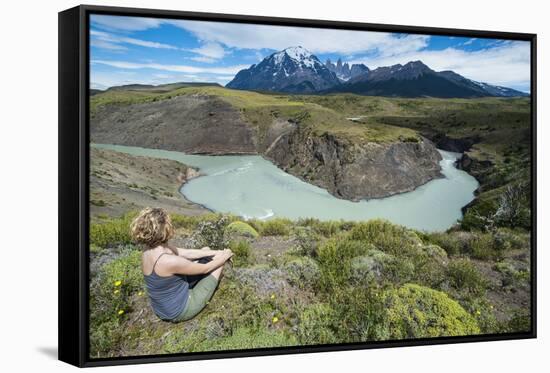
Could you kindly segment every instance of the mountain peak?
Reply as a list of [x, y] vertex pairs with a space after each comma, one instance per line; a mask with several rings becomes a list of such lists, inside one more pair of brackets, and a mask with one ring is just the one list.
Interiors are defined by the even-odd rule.
[[311, 52], [301, 46], [292, 46], [294, 47], [289, 47], [284, 49], [283, 52], [284, 52], [291, 58], [297, 60], [301, 60], [310, 58], [313, 56]]
[[322, 64], [318, 58], [302, 46], [292, 46], [276, 52], [265, 58], [259, 64], [240, 71], [231, 82], [225, 85], [230, 88], [264, 90], [286, 92], [313, 92], [329, 88], [340, 83], [335, 74]]

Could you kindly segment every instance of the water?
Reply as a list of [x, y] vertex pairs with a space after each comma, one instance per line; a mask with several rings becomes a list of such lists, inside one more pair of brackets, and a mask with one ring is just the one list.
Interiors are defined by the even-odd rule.
[[99, 148], [105, 148], [130, 154], [175, 160], [200, 169], [201, 173], [207, 175], [191, 180], [182, 187], [181, 192], [189, 200], [215, 211], [235, 214], [248, 218], [268, 219], [272, 217], [285, 217], [293, 219], [308, 217], [313, 217], [323, 220], [366, 220], [376, 218], [383, 218], [398, 224], [425, 231], [437, 231], [446, 230], [462, 217], [461, 208], [474, 199], [474, 191], [478, 186], [477, 181], [470, 175], [454, 166], [454, 162], [461, 154], [439, 150], [443, 158], [440, 164], [445, 178], [433, 180], [419, 187], [413, 191], [385, 198], [355, 202], [335, 198], [323, 189], [307, 183], [278, 169], [275, 165], [259, 156], [220, 156], [188, 155], [178, 152], [113, 145], [93, 145]]

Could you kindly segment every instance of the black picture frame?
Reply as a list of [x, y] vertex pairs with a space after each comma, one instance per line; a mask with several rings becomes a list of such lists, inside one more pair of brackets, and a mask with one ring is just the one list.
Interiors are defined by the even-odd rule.
[[[58, 248], [59, 308], [58, 322], [59, 360], [81, 367], [226, 358], [380, 348], [536, 338], [537, 323], [536, 284], [537, 269], [536, 252], [536, 160], [536, 108], [537, 104], [536, 55], [536, 34], [377, 24], [336, 21], [192, 12], [81, 5], [59, 13], [59, 77], [59, 165], [59, 244]], [[89, 18], [90, 14], [100, 14], [212, 21], [355, 30], [361, 30], [502, 39], [527, 41], [531, 43], [531, 159], [532, 196], [531, 273], [531, 332], [452, 337], [343, 344], [225, 351], [96, 359], [89, 358], [88, 320], [89, 310], [89, 203]]]

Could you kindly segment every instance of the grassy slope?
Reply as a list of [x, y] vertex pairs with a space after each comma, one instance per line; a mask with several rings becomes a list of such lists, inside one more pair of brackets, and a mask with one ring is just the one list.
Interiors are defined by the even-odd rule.
[[[227, 269], [220, 286], [207, 308], [193, 320], [177, 324], [159, 321], [150, 309], [140, 270], [140, 250], [131, 244], [127, 228], [132, 214], [119, 219], [103, 219], [92, 224], [91, 242], [102, 249], [92, 259], [92, 271], [91, 296], [91, 351], [93, 357], [104, 357], [246, 348], [333, 343], [523, 331], [529, 330], [528, 307], [529, 293], [528, 234], [500, 230], [497, 235], [507, 235], [511, 246], [500, 247], [495, 234], [476, 233], [462, 234], [451, 233], [427, 235], [382, 221], [358, 222], [321, 222], [310, 219], [295, 222], [283, 219], [268, 221], [250, 221], [247, 229], [226, 229], [228, 223], [239, 218], [228, 216], [222, 224], [219, 215], [194, 217], [172, 216], [177, 233], [174, 243], [180, 247], [197, 247], [207, 244], [213, 247], [227, 240], [236, 254], [233, 267]], [[214, 222], [215, 230], [203, 227]]]
[[95, 114], [100, 106], [113, 104], [120, 105], [128, 105], [167, 99], [181, 95], [209, 95], [219, 97], [228, 102], [239, 109], [249, 124], [258, 127], [260, 135], [264, 134], [274, 119], [278, 118], [290, 120], [301, 124], [310, 126], [318, 133], [328, 132], [357, 141], [390, 142], [397, 141], [404, 138], [416, 137], [416, 131], [380, 123], [373, 123], [368, 125], [355, 123], [348, 120], [342, 112], [315, 102], [307, 102], [290, 95], [279, 95], [263, 94], [249, 91], [235, 90], [211, 86], [213, 87], [191, 87], [181, 88], [168, 92], [161, 92], [141, 90], [137, 91], [110, 91], [91, 97], [91, 116]]

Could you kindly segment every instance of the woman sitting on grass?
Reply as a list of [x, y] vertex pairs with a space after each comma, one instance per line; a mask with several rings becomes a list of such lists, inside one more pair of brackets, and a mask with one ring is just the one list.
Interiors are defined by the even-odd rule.
[[146, 286], [152, 307], [157, 316], [163, 320], [177, 322], [193, 318], [204, 308], [216, 289], [225, 263], [230, 259], [233, 254], [230, 249], [222, 250], [212, 250], [207, 247], [200, 249], [183, 249], [174, 247], [168, 244], [168, 240], [173, 237], [174, 231], [170, 217], [165, 210], [158, 208], [144, 208], [133, 221], [131, 225], [131, 235], [136, 242], [143, 245], [142, 268]]

